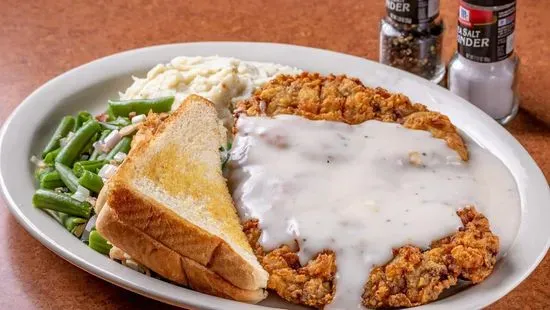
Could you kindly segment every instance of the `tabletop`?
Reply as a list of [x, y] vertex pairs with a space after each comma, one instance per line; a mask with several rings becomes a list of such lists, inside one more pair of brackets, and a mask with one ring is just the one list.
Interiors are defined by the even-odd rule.
[[[0, 105], [0, 122], [4, 120], [25, 97], [46, 81], [72, 68], [101, 57], [125, 50], [159, 44], [198, 41], [264, 41], [286, 43], [323, 48], [376, 60], [378, 55], [378, 28], [380, 17], [384, 15], [383, 0], [295, 0], [261, 1], [257, 0], [183, 1], [145, 1], [39, 0], [29, 1], [1, 0], [0, 5], [0, 92], [3, 96]], [[36, 308], [57, 309], [116, 309], [167, 308], [171, 307], [114, 286], [75, 267], [55, 255], [30, 236], [7, 210], [4, 201], [0, 201], [0, 309], [32, 309]], [[550, 102], [545, 101], [550, 92], [550, 65], [547, 56], [550, 52], [550, 43], [544, 43], [550, 35], [550, 1], [518, 0], [517, 52], [522, 59], [520, 84], [521, 106], [519, 115], [506, 127], [530, 153], [549, 179], [550, 175]], [[488, 309], [550, 309], [550, 255], [547, 255], [537, 269], [518, 287]], [[444, 42], [445, 60], [449, 59], [455, 49], [457, 0], [441, 0], [441, 14], [447, 26]]]

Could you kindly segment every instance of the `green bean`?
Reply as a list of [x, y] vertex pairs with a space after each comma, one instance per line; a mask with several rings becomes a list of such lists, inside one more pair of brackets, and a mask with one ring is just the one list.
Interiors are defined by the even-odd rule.
[[166, 97], [151, 99], [140, 99], [119, 101], [113, 100], [108, 101], [110, 113], [115, 116], [123, 116], [127, 117], [132, 112], [139, 114], [148, 114], [151, 110], [157, 113], [170, 111], [172, 105], [174, 101], [174, 96]]
[[60, 151], [56, 158], [56, 162], [58, 162], [68, 166], [71, 166], [74, 162], [80, 155], [87, 144], [92, 138], [100, 129], [100, 125], [96, 121], [92, 119], [85, 123], [74, 135]]
[[82, 186], [96, 193], [99, 193], [104, 185], [101, 177], [94, 173], [86, 170], [84, 170], [81, 177], [78, 179], [78, 183]]
[[116, 119], [116, 117], [113, 112], [110, 106], [109, 106], [106, 112], [108, 116], [107, 121], [112, 121]]
[[43, 175], [52, 171], [54, 171], [54, 169], [53, 168], [49, 166], [44, 166], [46, 167], [37, 167], [34, 172], [35, 179], [38, 181], [40, 181], [42, 176]]
[[77, 237], [80, 238], [86, 226], [87, 220], [79, 217], [71, 216], [65, 213], [49, 210], [45, 209], [46, 212], [67, 229], [71, 233]]
[[45, 209], [57, 211], [65, 213], [69, 215], [75, 216], [87, 219], [91, 216], [92, 205], [86, 201], [81, 202], [67, 195], [55, 192], [55, 191], [44, 189], [38, 189], [33, 196], [32, 201], [34, 206], [41, 209]]
[[94, 249], [96, 251], [105, 255], [108, 255], [110, 250], [113, 246], [105, 239], [101, 235], [97, 230], [92, 230], [90, 233], [88, 244], [90, 248]]
[[89, 160], [85, 161], [80, 161], [75, 163], [73, 167], [73, 171], [74, 173], [77, 177], [81, 177], [83, 172], [85, 171], [89, 171], [94, 173], [98, 173], [98, 172], [107, 162], [103, 160]]
[[42, 158], [44, 158], [47, 154], [56, 149], [60, 147], [60, 139], [64, 137], [74, 128], [75, 124], [75, 118], [71, 116], [65, 116], [61, 121], [55, 131], [53, 135], [47, 144], [42, 153]]
[[[102, 131], [100, 136], [98, 140], [99, 141], [101, 142], [102, 141], [108, 136], [111, 131], [112, 130], [107, 129]], [[90, 156], [89, 160], [96, 160], [100, 153], [97, 149], [94, 149], [94, 150]]]
[[77, 114], [76, 121], [74, 129], [75, 133], [80, 127], [82, 127], [84, 123], [85, 123], [91, 119], [93, 119], [93, 117], [89, 112], [85, 111], [82, 111]]
[[72, 192], [76, 192], [79, 184], [78, 182], [78, 178], [75, 176], [70, 168], [60, 163], [55, 163], [55, 168], [59, 174], [60, 178], [68, 189]]
[[61, 149], [62, 148], [58, 148], [46, 154], [43, 161], [47, 164], [49, 165], [53, 165], [55, 161], [55, 159]]
[[105, 159], [105, 160], [109, 161], [112, 160], [117, 153], [122, 152], [127, 154], [130, 150], [131, 144], [132, 139], [129, 137], [123, 137], [113, 148], [108, 154]]
[[49, 172], [42, 175], [41, 174], [40, 181], [40, 188], [49, 189], [54, 189], [65, 186], [64, 182], [62, 181], [60, 176], [58, 172], [54, 170], [54, 171]]
[[89, 154], [93, 153], [94, 148], [93, 145], [99, 138], [100, 137], [100, 133], [98, 131], [87, 144], [84, 148], [82, 152], [84, 154]]

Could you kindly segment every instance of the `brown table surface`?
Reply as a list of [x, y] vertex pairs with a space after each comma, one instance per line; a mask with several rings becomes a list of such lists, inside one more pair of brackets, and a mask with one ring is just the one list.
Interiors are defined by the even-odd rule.
[[[279, 42], [318, 47], [376, 59], [378, 54], [378, 22], [383, 13], [384, 0], [326, 1], [305, 0], [265, 1], [113, 1], [99, 1], [41, 0], [29, 1], [2, 0], [0, 4], [0, 93], [3, 94], [0, 105], [0, 121], [4, 120], [15, 107], [32, 91], [48, 80], [72, 68], [98, 58], [120, 51], [157, 44], [193, 41], [222, 40]], [[2, 206], [0, 212], [0, 309], [53, 308], [111, 309], [126, 308], [162, 308], [166, 305], [129, 292], [101, 280], [73, 266], [51, 252], [34, 239], [18, 224], [13, 216]], [[518, 116], [507, 128], [524, 146], [538, 163], [548, 179], [550, 175], [550, 127], [540, 120], [546, 120], [550, 125], [550, 107], [545, 100], [550, 94], [550, 63], [548, 59], [550, 44], [546, 41], [550, 35], [550, 1], [520, 0], [518, 6], [517, 50], [522, 59], [522, 76], [520, 82], [523, 108]], [[490, 307], [491, 309], [522, 308], [537, 309], [550, 308], [550, 259], [547, 255], [540, 266], [519, 286], [505, 297]], [[448, 25], [445, 40], [445, 59], [449, 59], [455, 48], [455, 36], [457, 0], [442, 0], [442, 15]]]

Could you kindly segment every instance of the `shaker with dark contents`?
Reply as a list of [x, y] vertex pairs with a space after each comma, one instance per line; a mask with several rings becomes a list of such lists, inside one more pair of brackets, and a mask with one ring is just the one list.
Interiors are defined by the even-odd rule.
[[386, 0], [386, 7], [387, 15], [381, 20], [380, 39], [380, 62], [415, 74], [437, 83], [441, 81], [445, 73], [445, 67], [442, 62], [441, 54], [442, 40], [444, 29], [443, 23], [439, 17], [439, 0]]

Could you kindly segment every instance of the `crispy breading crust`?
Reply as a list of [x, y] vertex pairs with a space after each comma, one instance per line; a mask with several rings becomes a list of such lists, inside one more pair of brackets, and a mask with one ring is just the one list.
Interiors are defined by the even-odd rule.
[[405, 246], [394, 250], [394, 257], [388, 264], [374, 268], [371, 272], [363, 296], [363, 303], [366, 307], [375, 308], [400, 307], [409, 307], [421, 305], [437, 299], [443, 290], [455, 285], [459, 278], [470, 280], [474, 284], [482, 281], [491, 273], [496, 262], [496, 258], [499, 248], [499, 239], [490, 231], [488, 220], [473, 207], [468, 207], [457, 212], [464, 226], [455, 234], [432, 243], [431, 249], [423, 252], [419, 248], [412, 246]]
[[249, 116], [288, 114], [299, 115], [314, 120], [327, 120], [344, 122], [350, 124], [358, 124], [368, 120], [375, 120], [400, 123], [406, 128], [430, 131], [437, 138], [445, 140], [451, 149], [455, 149], [463, 160], [468, 160], [468, 151], [456, 128], [450, 121], [448, 117], [437, 112], [430, 111], [422, 104], [411, 102], [408, 97], [398, 93], [391, 93], [381, 88], [370, 88], [365, 86], [357, 79], [341, 75], [337, 76], [331, 75], [325, 76], [315, 73], [305, 72], [299, 75], [280, 75], [257, 90], [251, 98], [238, 103], [235, 111], [236, 117], [243, 113]]
[[261, 233], [257, 220], [248, 220], [243, 225], [243, 229], [258, 259], [264, 268], [270, 275], [267, 288], [274, 291], [280, 296], [289, 301], [295, 303], [319, 308], [331, 302], [334, 294], [335, 288], [334, 280], [336, 269], [335, 254], [331, 251], [326, 251], [319, 253], [316, 257], [309, 261], [307, 265], [302, 267], [299, 261], [298, 255], [294, 252], [286, 245], [284, 245], [270, 252], [266, 253], [258, 241]]

